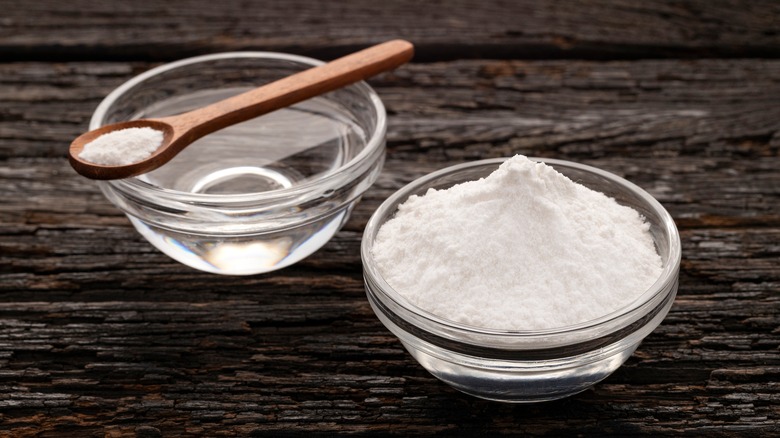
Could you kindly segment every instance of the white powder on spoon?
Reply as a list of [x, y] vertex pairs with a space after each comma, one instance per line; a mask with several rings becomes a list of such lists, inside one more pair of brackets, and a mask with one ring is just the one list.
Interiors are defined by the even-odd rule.
[[508, 160], [486, 178], [457, 185], [446, 190], [429, 190], [424, 196], [413, 196], [400, 206], [395, 216], [379, 229], [372, 252], [382, 276], [396, 291], [421, 308], [446, 319], [478, 327], [511, 330], [534, 330], [561, 327], [596, 319], [630, 303], [648, 289], [660, 277], [662, 262], [655, 249], [648, 225], [635, 210], [618, 204], [613, 199], [574, 182], [543, 163], [537, 163], [518, 155]]
[[163, 132], [147, 127], [141, 128], [129, 128], [113, 131], [102, 135], [86, 145], [78, 156], [83, 160], [102, 165], [127, 165], [140, 161], [149, 157], [162, 145], [164, 136]]

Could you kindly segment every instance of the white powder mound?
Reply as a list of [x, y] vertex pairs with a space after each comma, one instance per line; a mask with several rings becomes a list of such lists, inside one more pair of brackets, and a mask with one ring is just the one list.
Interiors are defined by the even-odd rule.
[[383, 277], [396, 291], [421, 308], [446, 319], [477, 327], [511, 330], [530, 330], [556, 328], [596, 319], [630, 303], [648, 289], [660, 276], [662, 263], [649, 232], [649, 226], [635, 210], [617, 204], [613, 199], [574, 182], [543, 163], [537, 163], [519, 155], [508, 160], [486, 178], [457, 185], [446, 190], [429, 190], [424, 196], [413, 196], [400, 206], [395, 216], [380, 228], [373, 249], [373, 255]]
[[84, 146], [79, 158], [99, 165], [125, 165], [134, 163], [150, 157], [162, 144], [164, 136], [163, 132], [147, 127], [142, 128], [128, 128], [110, 132], [100, 136]]

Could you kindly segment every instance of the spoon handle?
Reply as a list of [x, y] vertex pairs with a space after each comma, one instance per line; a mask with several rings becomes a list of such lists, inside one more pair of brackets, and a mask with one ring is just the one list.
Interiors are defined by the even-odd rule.
[[186, 136], [191, 141], [226, 127], [331, 91], [397, 67], [409, 61], [413, 55], [413, 44], [403, 40], [392, 40], [348, 55], [323, 65], [300, 72], [252, 90], [195, 110], [179, 115], [158, 119], [170, 123], [175, 129], [174, 137]]

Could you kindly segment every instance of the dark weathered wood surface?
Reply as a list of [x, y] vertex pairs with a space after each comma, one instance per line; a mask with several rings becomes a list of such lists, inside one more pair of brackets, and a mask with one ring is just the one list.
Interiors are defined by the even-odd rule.
[[46, 55], [64, 59], [175, 59], [198, 53], [247, 49], [290, 51], [327, 57], [388, 39], [403, 38], [416, 42], [419, 61], [464, 58], [527, 57], [648, 58], [678, 56], [724, 56], [735, 57], [780, 56], [780, 35], [778, 23], [780, 4], [773, 0], [650, 0], [577, 0], [555, 1], [516, 0], [402, 0], [384, 1], [364, 0], [332, 1], [289, 0], [279, 1], [213, 1], [193, 0], [129, 2], [82, 0], [38, 0], [32, 1], [0, 0], [0, 59], [38, 59]]
[[[56, 2], [32, 2], [22, 7], [1, 4], [0, 31], [0, 61], [0, 436], [230, 436], [349, 432], [409, 435], [498, 434], [623, 436], [633, 434], [769, 436], [780, 434], [780, 68], [776, 3], [698, 2], [655, 2], [639, 8], [633, 2], [603, 1], [589, 11], [530, 4], [475, 3], [473, 15], [459, 12], [465, 5], [426, 4], [416, 13], [397, 5], [348, 7], [298, 5], [298, 11], [268, 4], [267, 15], [244, 15], [233, 2], [198, 2], [178, 14], [173, 7], [90, 1], [86, 12], [71, 12]], [[684, 241], [680, 293], [668, 317], [620, 370], [593, 389], [562, 401], [526, 406], [497, 404], [462, 395], [427, 374], [376, 319], [364, 298], [359, 252], [362, 229], [371, 213], [392, 191], [426, 172], [460, 162], [515, 153], [569, 159], [595, 165], [625, 176], [654, 194], [674, 216]], [[332, 52], [406, 33], [420, 40], [432, 62], [418, 62], [372, 81], [390, 112], [387, 167], [343, 229], [324, 249], [297, 265], [272, 274], [248, 277], [224, 277], [201, 273], [171, 261], [144, 241], [89, 181], [73, 173], [65, 158], [68, 142], [83, 129], [99, 100], [122, 81], [176, 54], [266, 45], [303, 52]], [[480, 55], [476, 47], [530, 47], [542, 33], [547, 40], [532, 52], [490, 51], [505, 58], [540, 57], [562, 37], [579, 54], [595, 41], [631, 61], [456, 59]], [[644, 59], [643, 45], [665, 48], [667, 56], [737, 56], [737, 47], [752, 49], [752, 59]], [[518, 17], [501, 12], [515, 7], [533, 12]], [[564, 49], [551, 49], [551, 59], [565, 55]]]

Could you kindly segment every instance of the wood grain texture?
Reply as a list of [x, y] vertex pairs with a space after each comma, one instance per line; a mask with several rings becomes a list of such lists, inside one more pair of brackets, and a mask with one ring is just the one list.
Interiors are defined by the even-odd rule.
[[[652, 435], [764, 436], [780, 434], [780, 171], [780, 60], [652, 60], [625, 62], [464, 60], [455, 62], [414, 64], [371, 81], [390, 111], [387, 164], [379, 181], [370, 189], [344, 229], [320, 251], [297, 265], [272, 274], [248, 277], [224, 277], [200, 273], [171, 261], [144, 241], [89, 181], [72, 172], [65, 159], [68, 139], [81, 130], [101, 97], [128, 77], [151, 66], [146, 63], [0, 63], [0, 407], [0, 434], [15, 436], [224, 436], [356, 433], [386, 435], [557, 435], [574, 433], [599, 436]], [[670, 209], [684, 241], [680, 293], [668, 317], [621, 369], [591, 390], [562, 401], [527, 406], [501, 405], [462, 395], [428, 375], [377, 320], [364, 298], [359, 251], [361, 232], [370, 214], [391, 192], [426, 172], [460, 162], [515, 153], [570, 159], [616, 172], [644, 187]]]
[[81, 60], [170, 60], [203, 53], [246, 49], [283, 51], [332, 58], [391, 38], [407, 38], [418, 47], [418, 61], [447, 60], [467, 58], [554, 58], [569, 57], [601, 59], [679, 57], [780, 57], [779, 4], [771, 0], [658, 0], [637, 2], [632, 0], [572, 0], [551, 2], [528, 0], [497, 1], [451, 0], [374, 2], [370, 0], [326, 1], [289, 0], [281, 1], [221, 1], [183, 0], [164, 2], [141, 2], [74, 0], [66, 2], [43, 0], [20, 3], [16, 0], [0, 0], [0, 60]]
[[[0, 0], [0, 267], [0, 436], [328, 436], [338, 433], [407, 436], [581, 435], [586, 436], [780, 436], [780, 105], [780, 4], [773, 1], [706, 0], [486, 1], [219, 1], [134, 2], [74, 0], [68, 2]], [[527, 406], [500, 405], [460, 394], [424, 372], [374, 316], [364, 296], [359, 251], [362, 231], [370, 215], [391, 192], [425, 173], [456, 163], [516, 153], [578, 161], [618, 173], [646, 189], [668, 208], [680, 228], [683, 250], [679, 293], [670, 314], [621, 369], [589, 391], [561, 401]], [[298, 264], [269, 275], [227, 278], [198, 272], [170, 260], [147, 243], [89, 181], [73, 173], [66, 160], [68, 142], [85, 129], [97, 102], [123, 81], [166, 60], [225, 50], [280, 50], [328, 59], [398, 36], [411, 40], [419, 48], [415, 63], [371, 81], [389, 110], [387, 163], [379, 180], [365, 195], [348, 223], [323, 249]]]

